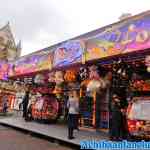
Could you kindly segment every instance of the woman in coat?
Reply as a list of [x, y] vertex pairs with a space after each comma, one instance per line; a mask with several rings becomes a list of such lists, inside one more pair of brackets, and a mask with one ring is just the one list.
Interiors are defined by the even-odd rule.
[[77, 129], [78, 122], [79, 106], [79, 100], [77, 96], [76, 91], [74, 91], [69, 94], [68, 104], [67, 102], [68, 112], [68, 137], [69, 139], [73, 139], [74, 138], [73, 135], [73, 130], [76, 129]]

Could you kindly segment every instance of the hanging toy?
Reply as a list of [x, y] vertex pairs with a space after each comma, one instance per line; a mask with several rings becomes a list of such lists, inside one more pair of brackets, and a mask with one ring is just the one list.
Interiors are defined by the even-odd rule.
[[52, 72], [48, 74], [48, 81], [51, 82], [55, 82], [55, 72]]
[[86, 80], [88, 77], [88, 69], [83, 67], [81, 67], [79, 71], [79, 80], [82, 81]]
[[56, 85], [53, 91], [54, 94], [62, 93], [62, 89], [60, 85]]
[[112, 72], [108, 72], [105, 76], [104, 79], [104, 83], [105, 81], [106, 86], [110, 86], [112, 79]]
[[150, 55], [148, 55], [145, 59], [145, 64], [147, 67], [147, 72], [150, 72]]
[[35, 76], [34, 83], [39, 84], [44, 84], [44, 76], [40, 74], [38, 74]]
[[99, 80], [100, 78], [100, 77], [98, 73], [97, 66], [96, 66], [92, 65], [94, 66], [89, 67], [89, 78], [92, 80]]
[[58, 85], [64, 82], [63, 73], [62, 71], [59, 71], [55, 72], [55, 79], [56, 85]]
[[101, 82], [97, 80], [92, 80], [88, 83], [87, 88], [87, 92], [90, 92], [99, 91], [99, 90], [101, 86]]
[[65, 81], [69, 82], [73, 82], [77, 79], [76, 78], [77, 75], [75, 70], [67, 70], [64, 76]]

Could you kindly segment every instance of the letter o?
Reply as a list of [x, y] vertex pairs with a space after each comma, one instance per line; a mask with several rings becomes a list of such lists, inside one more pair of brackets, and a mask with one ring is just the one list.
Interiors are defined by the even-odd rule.
[[136, 42], [140, 43], [144, 43], [147, 39], [148, 41], [149, 36], [148, 32], [144, 30], [140, 32], [139, 32], [136, 37]]

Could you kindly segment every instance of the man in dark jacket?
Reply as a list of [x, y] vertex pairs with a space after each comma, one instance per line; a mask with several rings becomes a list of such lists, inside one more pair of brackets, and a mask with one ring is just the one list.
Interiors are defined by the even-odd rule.
[[28, 114], [28, 110], [29, 96], [29, 90], [25, 92], [27, 93], [25, 95], [22, 103], [23, 107], [23, 119], [24, 117], [26, 121], [27, 120]]
[[8, 99], [6, 95], [4, 95], [3, 99], [2, 97], [3, 109], [3, 113], [6, 113], [7, 111], [8, 105], [7, 107]]

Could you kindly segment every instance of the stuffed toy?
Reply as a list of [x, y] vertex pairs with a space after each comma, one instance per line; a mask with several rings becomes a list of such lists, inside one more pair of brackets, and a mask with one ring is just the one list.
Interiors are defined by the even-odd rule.
[[88, 72], [88, 68], [81, 67], [79, 71], [79, 81], [83, 81], [87, 79], [89, 75]]
[[55, 72], [52, 72], [48, 74], [48, 81], [51, 82], [55, 82]]
[[77, 75], [76, 71], [72, 70], [67, 70], [64, 76], [65, 81], [70, 82], [74, 82], [76, 79]]
[[100, 81], [96, 80], [91, 80], [87, 86], [87, 92], [91, 92], [98, 91], [100, 88], [102, 86]]
[[44, 76], [40, 74], [38, 74], [35, 76], [34, 83], [39, 84], [44, 84]]
[[59, 85], [63, 83], [64, 81], [63, 72], [62, 71], [58, 71], [56, 72], [55, 73], [55, 79], [56, 85]]
[[99, 74], [98, 73], [97, 66], [93, 65], [94, 66], [89, 67], [89, 78], [92, 80], [99, 80], [100, 78]]

